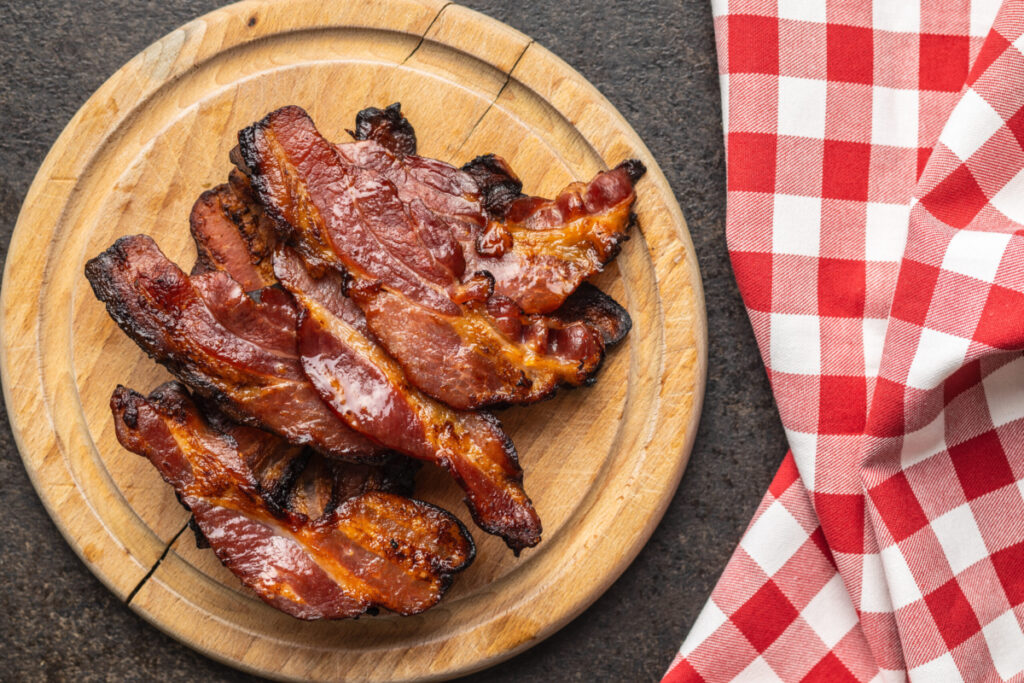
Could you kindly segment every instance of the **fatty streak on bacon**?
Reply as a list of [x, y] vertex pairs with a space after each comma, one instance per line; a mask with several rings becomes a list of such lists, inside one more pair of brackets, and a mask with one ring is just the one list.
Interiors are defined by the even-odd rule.
[[400, 112], [400, 105], [394, 104], [384, 110], [370, 109], [358, 113], [355, 137], [361, 141], [335, 146], [339, 154], [352, 164], [378, 171], [393, 184], [404, 203], [419, 201], [448, 224], [461, 245], [468, 272], [488, 271], [494, 279], [494, 293], [513, 299], [525, 313], [548, 313], [554, 311], [585, 279], [597, 273], [617, 255], [633, 224], [632, 206], [636, 198], [634, 186], [646, 170], [641, 162], [631, 158], [610, 171], [600, 172], [588, 183], [571, 183], [553, 200], [521, 195], [522, 183], [504, 160], [494, 155], [480, 156], [459, 169], [438, 160], [415, 156], [416, 144], [412, 127]]
[[486, 272], [467, 274], [462, 249], [446, 224], [422, 202], [403, 203], [393, 184], [379, 173], [346, 162], [334, 146], [319, 135], [308, 116], [298, 107], [285, 107], [239, 133], [240, 150], [263, 206], [282, 228], [293, 230], [292, 239], [305, 261], [315, 269], [328, 267], [343, 268], [352, 279], [348, 293], [363, 311], [375, 337], [401, 365], [411, 382], [424, 392], [460, 410], [490, 405], [533, 402], [551, 395], [559, 384], [580, 385], [591, 379], [603, 359], [604, 347], [600, 332], [578, 322], [566, 325], [556, 320], [524, 315], [512, 299], [493, 294], [494, 279]]
[[339, 275], [331, 273], [315, 281], [292, 250], [280, 247], [275, 257], [275, 273], [300, 304], [299, 348], [304, 370], [327, 404], [353, 428], [402, 453], [437, 464], [450, 473], [466, 493], [466, 501], [476, 523], [487, 532], [501, 536], [515, 553], [540, 542], [541, 522], [522, 485], [523, 476], [513, 444], [496, 419], [489, 413], [454, 410], [410, 387], [399, 365], [369, 337], [362, 314], [337, 293], [342, 289]]
[[104, 302], [111, 317], [141, 348], [180, 379], [235, 420], [276, 433], [295, 444], [306, 444], [326, 455], [357, 460], [374, 460], [387, 451], [349, 428], [320, 399], [301, 368], [296, 345], [296, 309], [288, 293], [271, 287], [259, 292], [259, 302], [246, 294], [226, 272], [216, 271], [189, 277], [165, 257], [149, 236], [137, 235], [119, 239], [113, 246], [87, 263], [85, 271], [97, 297]]
[[437, 603], [451, 582], [452, 575], [470, 565], [476, 551], [463, 525], [447, 512], [425, 503], [380, 490], [356, 495], [317, 519], [285, 510], [274, 510], [266, 503], [235, 439], [213, 428], [200, 414], [182, 386], [172, 382], [157, 389], [148, 398], [119, 385], [111, 400], [117, 436], [124, 447], [149, 459], [186, 505], [219, 559], [265, 602], [301, 619], [331, 619], [355, 617], [379, 606], [401, 614], [417, 614]]

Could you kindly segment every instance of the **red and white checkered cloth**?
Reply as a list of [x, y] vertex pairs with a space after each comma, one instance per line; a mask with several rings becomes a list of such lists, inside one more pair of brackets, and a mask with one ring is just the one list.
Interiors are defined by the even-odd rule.
[[1024, 288], [1024, 0], [713, 0], [728, 157], [727, 237], [733, 266], [763, 356], [791, 448], [734, 555], [664, 681], [967, 681], [1024, 680]]

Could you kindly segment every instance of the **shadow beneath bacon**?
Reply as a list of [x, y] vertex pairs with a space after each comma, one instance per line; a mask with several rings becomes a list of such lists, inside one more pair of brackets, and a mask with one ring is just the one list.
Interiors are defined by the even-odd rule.
[[348, 481], [350, 497], [326, 503], [317, 517], [281, 507], [270, 500], [251, 468], [259, 457], [275, 452], [280, 444], [274, 437], [244, 428], [220, 431], [204, 419], [182, 385], [172, 382], [157, 388], [148, 398], [120, 385], [110, 399], [117, 436], [123, 447], [149, 459], [176, 492], [220, 561], [263, 600], [290, 615], [304, 619], [333, 619], [353, 617], [381, 608], [405, 615], [420, 613], [438, 602], [452, 581], [452, 575], [466, 568], [475, 557], [475, 546], [459, 519], [439, 508], [386, 490], [405, 486], [386, 472], [358, 465], [340, 476]]

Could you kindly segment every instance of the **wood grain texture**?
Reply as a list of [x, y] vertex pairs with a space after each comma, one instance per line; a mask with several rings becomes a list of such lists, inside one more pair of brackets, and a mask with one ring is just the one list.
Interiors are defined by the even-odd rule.
[[[576, 72], [521, 33], [454, 4], [425, 0], [331, 3], [291, 0], [241, 3], [212, 13], [170, 34], [125, 65], [76, 114], [46, 159], [27, 197], [11, 243], [0, 301], [0, 366], [12, 427], [34, 485], [60, 529], [91, 570], [134, 609], [168, 633], [217, 659], [274, 678], [336, 680], [445, 678], [485, 667], [537, 643], [584, 609], [625, 569], [651, 533], [679, 482], [696, 429], [705, 375], [706, 332], [700, 279], [685, 223], [664, 177], [635, 133], [609, 103]], [[208, 551], [196, 550], [172, 491], [146, 461], [118, 447], [106, 402], [118, 382], [146, 391], [167, 377], [108, 318], [82, 275], [83, 262], [125, 233], [150, 233], [169, 256], [188, 268], [194, 256], [185, 221], [195, 196], [224, 179], [236, 130], [279, 106], [293, 102], [307, 108], [329, 139], [344, 140], [358, 108], [398, 101], [417, 129], [421, 153], [460, 164], [482, 152], [500, 153], [520, 172], [529, 193], [551, 195], [563, 185], [635, 155], [650, 169], [638, 187], [639, 231], [597, 283], [626, 304], [636, 323], [625, 344], [611, 353], [595, 387], [562, 393], [550, 403], [504, 411], [500, 417], [519, 448], [529, 490], [545, 523], [545, 541], [516, 560], [500, 541], [477, 532], [479, 558], [438, 607], [416, 618], [385, 616], [349, 622], [302, 623], [273, 611], [244, 590]], [[417, 495], [468, 519], [459, 492], [441, 473], [428, 469], [420, 479]]]

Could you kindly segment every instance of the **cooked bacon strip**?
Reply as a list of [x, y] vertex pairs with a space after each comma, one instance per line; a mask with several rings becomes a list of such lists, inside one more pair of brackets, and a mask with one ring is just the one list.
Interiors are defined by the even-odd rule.
[[447, 222], [463, 249], [467, 272], [487, 271], [494, 277], [494, 292], [514, 300], [525, 313], [548, 313], [554, 311], [587, 278], [601, 271], [618, 253], [622, 242], [628, 238], [633, 221], [631, 210], [636, 197], [634, 186], [647, 169], [634, 158], [598, 175], [588, 183], [572, 183], [553, 200], [521, 195], [522, 183], [503, 159], [494, 155], [480, 156], [459, 169], [437, 160], [415, 156], [415, 137], [410, 124], [401, 114], [398, 103], [383, 110], [371, 109], [360, 112], [356, 120], [373, 119], [375, 126], [357, 125], [354, 135], [360, 142], [338, 145], [337, 152], [350, 163], [379, 172], [394, 185], [403, 203], [421, 202], [437, 216]]
[[372, 140], [399, 156], [415, 155], [417, 150], [417, 141], [413, 127], [401, 113], [401, 103], [396, 102], [382, 110], [374, 107], [367, 108], [357, 113], [355, 131], [348, 131], [356, 140]]
[[540, 542], [541, 522], [522, 486], [523, 475], [513, 444], [496, 419], [488, 413], [452, 410], [409, 385], [399, 365], [370, 338], [362, 314], [338, 294], [342, 286], [340, 275], [332, 272], [317, 281], [308, 274], [295, 252], [280, 247], [275, 257], [275, 273], [300, 304], [299, 348], [305, 372], [328, 405], [353, 428], [402, 453], [436, 464], [448, 471], [466, 492], [466, 501], [476, 523], [487, 532], [501, 536], [515, 553]]
[[141, 348], [199, 394], [207, 398], [235, 420], [273, 432], [296, 444], [307, 444], [326, 455], [359, 460], [376, 459], [386, 451], [349, 428], [321, 400], [302, 370], [296, 347], [296, 311], [290, 295], [273, 287], [259, 291], [259, 302], [246, 295], [228, 273], [217, 271], [189, 277], [163, 255], [149, 236], [137, 235], [119, 239], [113, 246], [87, 263], [85, 271], [97, 297], [104, 302], [111, 317]]
[[362, 310], [375, 337], [401, 365], [411, 382], [424, 392], [460, 410], [490, 405], [533, 402], [551, 395], [559, 384], [581, 385], [594, 375], [603, 358], [604, 346], [600, 332], [578, 322], [569, 325], [539, 316], [524, 316], [513, 300], [493, 294], [493, 278], [486, 272], [466, 274], [463, 251], [449, 227], [421, 202], [403, 203], [393, 184], [379, 173], [349, 163], [317, 131], [306, 113], [297, 107], [285, 107], [239, 133], [240, 150], [262, 204], [279, 225], [293, 229], [292, 239], [305, 261], [315, 269], [330, 267], [344, 269], [352, 279], [348, 293]]
[[632, 327], [632, 321], [628, 313], [619, 303], [592, 284], [584, 282], [573, 292], [557, 310], [549, 315], [566, 325], [579, 321], [600, 332], [605, 346], [610, 347], [621, 342]]
[[273, 223], [265, 214], [254, 197], [248, 177], [236, 169], [231, 172], [228, 182], [203, 193], [194, 205], [190, 217], [190, 229], [197, 248], [197, 261], [192, 273], [197, 274], [214, 270], [226, 270], [248, 293], [275, 283], [271, 259], [276, 240]]
[[357, 463], [324, 456], [306, 447], [294, 445], [266, 431], [234, 423], [216, 408], [200, 398], [196, 401], [200, 411], [213, 428], [233, 439], [242, 458], [254, 476], [264, 499], [273, 506], [318, 519], [352, 497], [372, 491], [379, 491], [408, 496], [412, 494], [414, 477], [420, 466], [419, 462], [397, 454], [383, 457], [379, 463]]
[[117, 436], [124, 447], [148, 458], [178, 495], [223, 564], [268, 603], [296, 617], [306, 619], [355, 617], [379, 606], [403, 614], [417, 614], [439, 602], [454, 574], [469, 565], [476, 551], [463, 525], [447, 512], [422, 502], [389, 493], [372, 492], [354, 496], [316, 521], [292, 512], [269, 508], [234, 439], [212, 428], [202, 417], [181, 386], [171, 382], [157, 389], [148, 398], [119, 385], [111, 400]]
[[[306, 312], [299, 330], [300, 350], [328, 345], [335, 353], [329, 358], [302, 356], [304, 369], [323, 398], [349, 426], [388, 447], [437, 464], [449, 471], [464, 487], [470, 487], [467, 500], [478, 524], [487, 531], [503, 536], [516, 551], [536, 544], [540, 538], [540, 521], [522, 487], [522, 474], [514, 448], [493, 417], [449, 409], [410, 386], [396, 362], [373, 340], [361, 311], [343, 294], [344, 284], [337, 272], [331, 271], [318, 280], [311, 277], [293, 250], [283, 246], [274, 261], [278, 274]], [[252, 262], [270, 262], [262, 253], [248, 254], [246, 240], [219, 233], [204, 241], [215, 243], [224, 256], [215, 265], [231, 272], [234, 267], [246, 272]], [[329, 479], [308, 474], [310, 467], [304, 474], [302, 491], [316, 492], [327, 487]], [[330, 389], [335, 379], [351, 380], [345, 393]], [[310, 498], [322, 501], [326, 493]], [[259, 212], [258, 205], [248, 212]]]
[[635, 199], [634, 184], [645, 171], [640, 161], [630, 160], [609, 171], [600, 173], [588, 183], [572, 183], [553, 200], [525, 196], [510, 203], [501, 221], [492, 219], [477, 244], [496, 245], [487, 252], [479, 248], [471, 252], [467, 267], [476, 270], [485, 269], [495, 277], [495, 292], [511, 298], [527, 313], [548, 313], [556, 310], [585, 279], [597, 273], [618, 254], [632, 224], [631, 208]]

